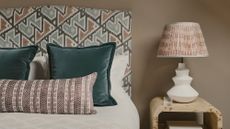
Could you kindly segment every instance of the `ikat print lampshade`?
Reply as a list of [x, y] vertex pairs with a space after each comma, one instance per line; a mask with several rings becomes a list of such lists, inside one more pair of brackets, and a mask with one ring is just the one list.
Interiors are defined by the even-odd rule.
[[158, 50], [157, 56], [160, 57], [207, 57], [208, 55], [207, 46], [206, 48], [205, 42], [201, 29], [200, 25], [198, 23], [190, 22], [179, 22], [171, 24], [165, 26], [160, 43]]

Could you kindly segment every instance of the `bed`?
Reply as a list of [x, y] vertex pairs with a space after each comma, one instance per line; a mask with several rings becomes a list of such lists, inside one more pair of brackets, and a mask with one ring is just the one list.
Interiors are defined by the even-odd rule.
[[[38, 52], [36, 57], [42, 56], [46, 57], [47, 51], [45, 47], [47, 43], [54, 43], [64, 47], [84, 47], [103, 44], [107, 42], [116, 42], [115, 60], [118, 56], [126, 55], [124, 59], [127, 63], [120, 83], [112, 84], [111, 93], [113, 97], [117, 102], [117, 105], [113, 106], [99, 106], [95, 107], [97, 113], [93, 115], [72, 115], [52, 114], [54, 115], [47, 114], [25, 113], [0, 113], [0, 129], [139, 129], [139, 116], [135, 106], [130, 98], [131, 94], [131, 24], [131, 12], [129, 11], [98, 9], [61, 6], [42, 6], [40, 7], [12, 8], [4, 9], [0, 9], [0, 47], [3, 48], [7, 47], [14, 48], [18, 48], [31, 45], [39, 45]], [[31, 77], [38, 79], [48, 79], [47, 64], [36, 58], [31, 62], [36, 64], [37, 68], [32, 68], [36, 77]], [[118, 80], [110, 80], [114, 82]]]

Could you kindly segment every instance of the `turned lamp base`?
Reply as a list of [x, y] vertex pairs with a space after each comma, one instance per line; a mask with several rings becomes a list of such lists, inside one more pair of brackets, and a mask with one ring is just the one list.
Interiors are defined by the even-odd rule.
[[192, 77], [189, 76], [189, 69], [187, 69], [184, 63], [180, 63], [179, 62], [178, 67], [175, 71], [176, 71], [176, 76], [172, 78], [175, 84], [167, 93], [167, 94], [171, 100], [172, 99], [173, 101], [185, 103], [194, 101], [198, 96], [200, 94], [194, 89], [193, 89], [191, 85]]

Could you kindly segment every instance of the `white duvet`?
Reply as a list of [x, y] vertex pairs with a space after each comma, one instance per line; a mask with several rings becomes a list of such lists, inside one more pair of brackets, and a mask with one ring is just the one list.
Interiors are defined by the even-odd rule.
[[136, 109], [134, 105], [126, 93], [120, 88], [115, 88], [112, 92], [112, 96], [115, 98], [119, 105], [115, 106], [103, 107], [96, 107], [97, 113], [96, 115], [54, 115], [40, 114], [18, 113], [0, 113], [0, 129], [139, 129], [139, 116]]

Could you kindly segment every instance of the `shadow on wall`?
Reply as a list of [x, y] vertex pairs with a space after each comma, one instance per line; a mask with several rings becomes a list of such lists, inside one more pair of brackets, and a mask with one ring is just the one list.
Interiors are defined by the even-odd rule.
[[[150, 54], [147, 60], [146, 64], [147, 64], [144, 70], [145, 71], [141, 82], [140, 87], [138, 91], [136, 91], [135, 99], [134, 100], [136, 101], [137, 107], [140, 113], [141, 124], [141, 128], [144, 129], [148, 129], [149, 127], [150, 121], [149, 106], [150, 102], [154, 97], [159, 96], [164, 96], [169, 89], [173, 86], [173, 82], [171, 79], [175, 74], [174, 70], [177, 66], [177, 63], [179, 60], [171, 58], [157, 58], [157, 51], [159, 43], [159, 37], [157, 40], [153, 41], [152, 54]], [[148, 96], [145, 95], [148, 94]]]

